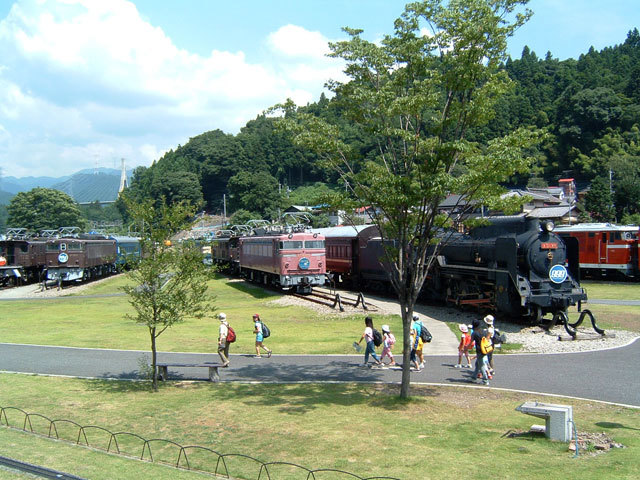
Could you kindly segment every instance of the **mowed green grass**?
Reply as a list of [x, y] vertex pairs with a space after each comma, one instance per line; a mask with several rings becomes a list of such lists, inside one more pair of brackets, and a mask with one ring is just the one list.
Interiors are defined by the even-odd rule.
[[581, 281], [581, 286], [586, 289], [589, 298], [597, 299], [620, 300], [640, 300], [640, 283], [636, 282], [610, 282], [587, 280]]
[[[396, 386], [370, 385], [271, 385], [215, 384], [207, 382], [165, 382], [157, 393], [150, 392], [148, 383], [76, 379], [0, 374], [1, 406], [13, 406], [54, 419], [67, 419], [81, 424], [134, 433], [148, 439], [165, 439], [184, 445], [202, 445], [224, 454], [235, 453], [254, 457], [264, 462], [291, 462], [313, 469], [341, 469], [364, 477], [389, 476], [405, 479], [455, 479], [468, 477], [481, 457], [491, 464], [491, 479], [529, 479], [574, 478], [599, 480], [604, 478], [635, 479], [640, 465], [640, 416], [636, 410], [584, 401], [457, 387], [412, 387], [412, 399], [400, 401]], [[48, 466], [92, 479], [135, 478], [196, 478], [169, 469], [32, 436], [0, 427], [0, 451], [6, 456]], [[578, 432], [604, 432], [626, 447], [598, 455], [585, 451], [575, 459], [565, 443], [551, 442], [541, 436], [505, 437], [509, 431], [527, 431], [538, 419], [515, 412], [516, 407], [529, 399], [571, 405]], [[245, 460], [229, 458], [228, 465], [234, 478], [258, 479], [259, 466]], [[174, 446], [152, 443], [153, 460], [176, 463], [178, 451]], [[121, 439], [120, 448], [131, 456], [141, 456], [141, 442]], [[272, 479], [306, 478], [300, 471], [296, 477], [286, 468], [270, 467]], [[91, 444], [105, 449], [109, 438], [94, 430], [86, 431]], [[77, 426], [58, 424], [61, 437], [77, 441]], [[194, 454], [189, 460], [193, 467], [213, 468], [211, 460]], [[8, 409], [10, 423], [22, 428], [24, 416]], [[48, 433], [48, 423], [34, 416], [33, 425], [37, 432]], [[345, 476], [316, 474], [317, 479], [341, 478]]]
[[[640, 332], [640, 306], [628, 305], [607, 305], [588, 302], [582, 306], [591, 310], [595, 317], [598, 325], [606, 329], [617, 329]], [[595, 300], [640, 300], [640, 283], [632, 282], [621, 282], [611, 283], [591, 281], [583, 281], [582, 285], [587, 291], [588, 298]], [[572, 314], [569, 320], [574, 321], [578, 319], [578, 314]], [[588, 317], [584, 321], [589, 323]]]
[[[164, 351], [203, 352], [216, 351], [219, 325], [216, 314], [223, 311], [237, 335], [237, 340], [232, 347], [232, 353], [246, 353], [255, 352], [252, 314], [259, 313], [273, 333], [265, 343], [277, 353], [302, 354], [339, 354], [354, 353], [351, 343], [359, 339], [364, 328], [364, 314], [351, 316], [321, 315], [311, 309], [275, 303], [282, 295], [239, 281], [220, 277], [208, 283], [210, 292], [216, 296], [216, 309], [203, 319], [186, 318], [163, 333], [158, 340], [158, 349]], [[79, 295], [66, 296], [61, 298], [17, 301], [3, 301], [0, 305], [0, 323], [2, 327], [2, 342], [134, 350], [148, 350], [150, 346], [149, 333], [146, 327], [126, 318], [126, 314], [134, 313], [126, 295], [117, 295], [127, 280], [124, 276], [117, 276], [90, 287]], [[386, 316], [372, 314], [376, 326], [387, 322], [397, 334], [401, 331], [401, 320], [398, 315]], [[106, 297], [93, 297], [93, 295], [115, 295]]]

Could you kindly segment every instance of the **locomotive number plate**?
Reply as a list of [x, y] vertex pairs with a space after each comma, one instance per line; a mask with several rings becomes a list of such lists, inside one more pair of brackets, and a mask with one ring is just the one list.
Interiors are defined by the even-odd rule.
[[541, 249], [557, 249], [558, 245], [557, 243], [549, 242], [544, 242], [542, 243], [541, 244]]

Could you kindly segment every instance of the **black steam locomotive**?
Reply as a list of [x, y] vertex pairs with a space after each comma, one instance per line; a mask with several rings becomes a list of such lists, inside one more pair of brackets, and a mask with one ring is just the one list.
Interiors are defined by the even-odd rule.
[[494, 310], [512, 316], [528, 317], [537, 324], [546, 314], [554, 315], [587, 299], [586, 293], [579, 283], [578, 243], [573, 239], [562, 239], [551, 231], [554, 227], [553, 223], [522, 217], [493, 218], [490, 225], [474, 229], [468, 234], [453, 234], [439, 250], [433, 272], [424, 288], [424, 293], [458, 305], [480, 305], [485, 304]]
[[[470, 306], [487, 309], [513, 317], [525, 317], [537, 324], [547, 313], [553, 316], [588, 298], [579, 284], [578, 246], [574, 239], [562, 239], [552, 232], [554, 224], [524, 217], [493, 218], [490, 225], [473, 229], [469, 234], [453, 233], [443, 235], [436, 254], [436, 260], [420, 294], [426, 299], [440, 300], [459, 307]], [[327, 269], [337, 281], [343, 280], [358, 288], [376, 287], [388, 290], [388, 274], [380, 261], [384, 255], [381, 238], [375, 226], [362, 227], [340, 227], [316, 230], [325, 235], [327, 248]]]

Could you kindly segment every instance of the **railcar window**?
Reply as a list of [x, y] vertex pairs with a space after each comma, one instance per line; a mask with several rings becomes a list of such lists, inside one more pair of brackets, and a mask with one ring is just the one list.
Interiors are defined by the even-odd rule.
[[28, 253], [28, 245], [24, 244], [25, 245], [20, 245], [20, 249], [22, 253]]
[[303, 242], [301, 241], [292, 241], [286, 240], [288, 241], [280, 241], [280, 249], [284, 249], [288, 250], [295, 249], [302, 249], [303, 247]]
[[318, 249], [324, 249], [325, 247], [325, 241], [323, 240], [312, 240], [310, 241], [306, 241], [304, 242], [305, 248]]
[[70, 242], [67, 247], [68, 250], [71, 251], [82, 251], [83, 249], [83, 244], [79, 242]]
[[59, 249], [59, 245], [54, 243], [49, 243], [46, 248], [48, 252], [49, 251], [58, 251]]
[[593, 232], [588, 232], [588, 237], [591, 238], [595, 237], [595, 233]]

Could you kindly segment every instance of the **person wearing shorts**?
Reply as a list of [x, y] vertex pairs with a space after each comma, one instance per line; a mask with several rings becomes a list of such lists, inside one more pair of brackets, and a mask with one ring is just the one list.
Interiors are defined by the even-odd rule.
[[262, 322], [260, 319], [259, 314], [253, 314], [254, 330], [253, 334], [256, 334], [255, 346], [257, 358], [262, 358], [260, 352], [261, 347], [267, 354], [267, 358], [271, 358], [272, 350], [263, 345], [264, 340], [262, 326]]

